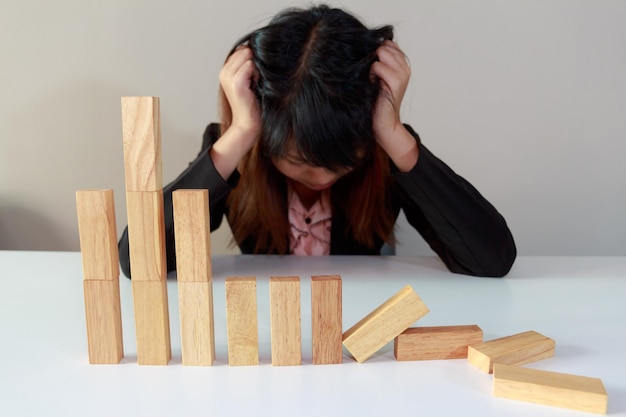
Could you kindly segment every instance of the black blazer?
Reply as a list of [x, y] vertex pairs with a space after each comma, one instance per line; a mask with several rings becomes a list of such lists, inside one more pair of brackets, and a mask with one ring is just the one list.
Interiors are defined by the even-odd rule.
[[[497, 211], [475, 188], [429, 151], [411, 127], [406, 125], [419, 145], [419, 158], [413, 169], [405, 173], [399, 171], [391, 162], [393, 183], [390, 190], [391, 206], [396, 219], [402, 209], [408, 221], [421, 235], [451, 272], [480, 276], [501, 277], [508, 273], [516, 257], [516, 247], [511, 233], [504, 219]], [[216, 171], [208, 151], [220, 136], [219, 124], [211, 124], [205, 129], [202, 148], [196, 159], [189, 164], [188, 168], [163, 189], [167, 263], [168, 272], [176, 268], [172, 199], [172, 191], [179, 189], [209, 189], [210, 195], [211, 232], [219, 227], [227, 210], [227, 196], [238, 183], [240, 176], [236, 170], [226, 181]], [[342, 214], [333, 212], [331, 231], [331, 255], [378, 255], [384, 242], [377, 238], [375, 248], [364, 247], [343, 233], [347, 220]], [[130, 278], [130, 266], [127, 227], [118, 244], [120, 262], [123, 273]], [[255, 245], [254, 236], [239, 244], [242, 254], [252, 254]]]

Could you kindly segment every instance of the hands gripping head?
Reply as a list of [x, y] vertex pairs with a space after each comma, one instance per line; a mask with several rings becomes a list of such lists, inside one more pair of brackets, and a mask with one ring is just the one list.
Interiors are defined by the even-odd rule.
[[384, 41], [393, 37], [393, 28], [389, 26], [370, 30], [357, 19], [343, 10], [318, 6], [308, 9], [288, 9], [273, 18], [269, 24], [245, 37], [239, 44], [246, 42], [252, 51], [259, 79], [252, 86], [260, 103], [262, 124], [261, 146], [264, 155], [271, 159], [280, 159], [285, 157], [289, 149], [295, 149], [298, 157], [309, 164], [337, 172], [356, 167], [367, 162], [372, 157], [376, 144], [372, 127], [372, 113], [380, 90], [378, 81], [370, 78], [370, 67], [377, 59], [376, 51]]

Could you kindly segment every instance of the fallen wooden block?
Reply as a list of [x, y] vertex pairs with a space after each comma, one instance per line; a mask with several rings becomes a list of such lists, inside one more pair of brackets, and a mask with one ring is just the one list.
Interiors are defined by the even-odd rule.
[[363, 362], [419, 319], [430, 311], [411, 286], [407, 285], [343, 334], [343, 344], [358, 362]]
[[492, 373], [494, 363], [517, 366], [529, 363], [554, 356], [555, 348], [555, 341], [534, 331], [526, 332], [493, 340], [473, 345], [468, 346], [468, 361], [475, 366], [487, 373]]
[[460, 326], [419, 327], [413, 328], [409, 328], [395, 338], [394, 343], [394, 355], [398, 361], [434, 360], [467, 358], [469, 345], [483, 342], [483, 331], [476, 325]]
[[601, 414], [607, 414], [608, 396], [600, 379], [533, 369], [524, 368], [496, 363], [494, 367], [493, 376], [493, 394], [497, 397], [559, 407]]

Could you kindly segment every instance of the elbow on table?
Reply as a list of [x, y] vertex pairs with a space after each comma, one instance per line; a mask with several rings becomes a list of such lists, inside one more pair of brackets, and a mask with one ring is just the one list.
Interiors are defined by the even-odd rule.
[[448, 268], [451, 272], [466, 275], [481, 277], [501, 278], [506, 276], [510, 271], [513, 265], [517, 255], [516, 246], [511, 236], [498, 243], [478, 251], [471, 251], [467, 253], [467, 257], [463, 259], [452, 256], [440, 256]]
[[512, 236], [503, 243], [494, 249], [488, 259], [484, 261], [481, 266], [481, 273], [476, 275], [487, 277], [501, 278], [506, 276], [510, 271], [514, 263], [517, 256], [517, 251]]
[[487, 277], [498, 278], [502, 278], [506, 276], [510, 271], [512, 267], [515, 260], [515, 255], [503, 259], [499, 262], [494, 262], [494, 264], [485, 270], [481, 276]]

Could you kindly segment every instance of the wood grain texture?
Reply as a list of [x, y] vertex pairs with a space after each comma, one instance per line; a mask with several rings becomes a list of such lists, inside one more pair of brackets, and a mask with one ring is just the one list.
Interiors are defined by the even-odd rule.
[[128, 233], [131, 276], [134, 281], [162, 281], [166, 279], [167, 273], [166, 266], [165, 233], [163, 197], [162, 191], [153, 192], [126, 192], [127, 203]]
[[487, 373], [493, 373], [493, 364], [497, 363], [501, 364], [517, 366], [529, 363], [554, 356], [555, 348], [555, 341], [534, 331], [525, 332], [469, 346], [468, 349], [468, 361], [473, 365]]
[[342, 364], [342, 281], [340, 276], [336, 275], [328, 276], [311, 276], [312, 341], [312, 360], [314, 365], [323, 364]]
[[176, 260], [177, 278], [179, 282], [211, 282], [211, 261], [210, 221], [209, 212], [209, 194], [207, 189], [181, 190], [172, 192], [176, 250]]
[[259, 354], [256, 281], [255, 277], [249, 276], [247, 277], [227, 277], [225, 282], [228, 355], [229, 366], [248, 366], [259, 365]]
[[419, 319], [430, 311], [411, 286], [407, 285], [343, 334], [343, 344], [358, 362], [363, 362]]
[[124, 356], [120, 301], [119, 280], [87, 280], [83, 282], [89, 360], [90, 364], [118, 364]]
[[468, 353], [468, 345], [480, 343], [483, 341], [483, 332], [477, 325], [463, 325], [459, 326], [446, 326], [409, 328], [395, 338], [394, 343], [394, 355], [398, 361], [436, 360], [455, 359], [467, 358]]
[[559, 407], [600, 414], [606, 414], [608, 406], [608, 396], [601, 380], [596, 378], [524, 368], [500, 364], [494, 365], [493, 386], [493, 394], [497, 397]]
[[167, 289], [167, 281], [137, 281], [133, 280], [132, 285], [137, 351], [137, 357], [139, 365], [167, 365], [171, 358], [171, 347]]
[[178, 281], [178, 288], [181, 342], [182, 358], [182, 364], [190, 366], [209, 366], [213, 365], [215, 357], [214, 318], [213, 303], [212, 282], [184, 282]]
[[85, 280], [119, 280], [119, 263], [117, 243], [117, 234], [114, 199], [114, 194], [112, 189], [104, 190], [80, 190], [76, 192], [76, 201], [79, 236], [83, 270], [83, 276]]
[[288, 366], [301, 365], [302, 359], [301, 344], [300, 277], [270, 277], [270, 321], [272, 365], [277, 366]]
[[158, 97], [122, 97], [121, 101], [122, 113], [122, 122], [126, 191], [157, 191], [162, 190], [162, 166], [160, 120], [160, 103]]

